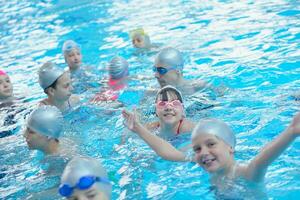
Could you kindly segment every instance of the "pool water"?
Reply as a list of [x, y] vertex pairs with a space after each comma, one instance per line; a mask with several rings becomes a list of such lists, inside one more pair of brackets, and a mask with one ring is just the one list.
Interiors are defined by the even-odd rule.
[[[63, 66], [64, 60], [61, 50], [63, 42], [68, 39], [72, 39], [81, 44], [84, 63], [92, 68], [94, 75], [100, 79], [106, 75], [103, 70], [110, 59], [117, 54], [126, 58], [130, 64], [130, 73], [145, 76], [144, 80], [132, 83], [131, 87], [159, 87], [152, 74], [152, 69], [155, 53], [137, 54], [132, 47], [128, 32], [138, 27], [144, 27], [153, 42], [177, 48], [183, 52], [185, 61], [184, 76], [189, 79], [202, 79], [220, 87], [225, 86], [230, 88], [223, 97], [208, 97], [206, 103], [216, 105], [203, 110], [192, 109], [187, 115], [196, 121], [204, 117], [216, 117], [229, 123], [235, 131], [237, 139], [236, 160], [249, 161], [268, 142], [281, 132], [287, 126], [295, 112], [299, 110], [300, 102], [293, 96], [300, 92], [300, 5], [298, 0], [232, 1], [159, 0], [146, 1], [138, 0], [89, 0], [73, 1], [69, 0], [17, 1], [0, 1], [0, 37], [0, 68], [6, 70], [10, 76], [14, 86], [14, 92], [17, 97], [23, 97], [24, 104], [17, 105], [12, 111], [15, 122], [8, 125], [4, 124], [5, 117], [1, 114], [0, 131], [12, 131], [0, 139], [0, 199], [59, 199], [59, 196], [52, 196], [52, 192], [56, 189], [61, 171], [67, 160], [60, 158], [50, 158], [57, 165], [53, 170], [40, 153], [28, 150], [22, 135], [25, 118], [39, 100], [45, 96], [37, 81], [37, 69], [47, 61], [53, 61]], [[124, 128], [120, 109], [109, 114], [104, 114], [105, 108], [89, 104], [89, 99], [98, 88], [94, 88], [82, 94], [85, 103], [65, 116], [65, 137], [75, 141], [78, 153], [100, 158], [107, 170], [113, 183], [113, 199], [216, 199], [215, 192], [210, 186], [208, 175], [194, 164], [188, 163], [184, 164], [165, 161], [157, 157], [154, 153], [144, 142]], [[264, 194], [266, 199], [298, 199], [300, 195], [300, 144], [298, 138], [283, 155], [270, 166], [266, 175]], [[139, 107], [147, 113], [144, 121], [151, 121], [156, 118], [150, 112], [155, 97], [151, 97]], [[120, 137], [124, 132], [129, 136], [124, 146], [119, 146]], [[192, 104], [200, 98], [197, 94], [184, 100], [188, 104]], [[256, 199], [252, 193], [242, 193], [239, 198]], [[131, 109], [133, 102], [127, 106]], [[186, 141], [190, 138], [182, 138]]]

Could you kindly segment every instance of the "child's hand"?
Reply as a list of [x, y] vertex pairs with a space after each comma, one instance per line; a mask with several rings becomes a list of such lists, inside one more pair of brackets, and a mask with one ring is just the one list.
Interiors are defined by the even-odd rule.
[[139, 119], [138, 121], [138, 116], [135, 109], [134, 110], [133, 112], [132, 112], [125, 110], [122, 111], [122, 114], [125, 120], [124, 121], [124, 125], [130, 130], [134, 132], [137, 132], [137, 129], [140, 124]]
[[299, 136], [300, 134], [300, 112], [298, 113], [294, 116], [293, 120], [290, 125], [289, 128], [293, 133], [294, 134], [297, 136]]

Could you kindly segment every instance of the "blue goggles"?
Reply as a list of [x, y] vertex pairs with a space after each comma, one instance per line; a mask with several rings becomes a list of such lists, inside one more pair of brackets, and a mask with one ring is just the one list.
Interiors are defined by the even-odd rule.
[[70, 185], [66, 184], [64, 184], [60, 185], [59, 190], [59, 194], [62, 196], [66, 197], [70, 197], [72, 194], [75, 188], [77, 188], [81, 190], [85, 190], [89, 188], [96, 182], [104, 183], [106, 184], [110, 184], [110, 182], [107, 178], [91, 176], [83, 176], [85, 177], [81, 177], [76, 185], [72, 187]]
[[176, 67], [172, 67], [168, 68], [160, 67], [153, 66], [153, 72], [157, 72], [161, 75], [165, 75], [168, 71], [175, 70], [178, 68]]

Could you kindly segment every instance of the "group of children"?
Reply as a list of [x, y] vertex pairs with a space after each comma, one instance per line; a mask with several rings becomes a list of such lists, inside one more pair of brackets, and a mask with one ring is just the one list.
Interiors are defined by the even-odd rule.
[[[205, 88], [216, 91], [212, 85], [202, 80], [186, 80], [183, 76], [184, 60], [182, 54], [176, 48], [168, 47], [160, 50], [156, 56], [153, 68], [154, 75], [161, 87], [157, 92], [155, 102], [155, 111], [158, 121], [146, 124], [142, 124], [136, 111], [123, 110], [124, 124], [130, 130], [138, 134], [158, 155], [167, 160], [185, 162], [195, 162], [211, 175], [212, 184], [221, 188], [225, 179], [235, 180], [242, 179], [257, 183], [262, 181], [269, 165], [300, 135], [300, 114], [296, 115], [287, 129], [274, 140], [264, 147], [258, 155], [248, 163], [238, 163], [234, 158], [236, 140], [235, 135], [229, 126], [221, 120], [215, 119], [204, 119], [196, 123], [186, 117], [183, 98]], [[29, 149], [36, 149], [48, 154], [59, 154], [62, 148], [60, 141], [63, 124], [63, 112], [77, 105], [80, 100], [78, 96], [73, 94], [72, 81], [79, 87], [83, 84], [83, 77], [88, 76], [82, 65], [82, 58], [80, 46], [73, 41], [69, 40], [63, 44], [63, 52], [68, 70], [63, 69], [51, 62], [45, 63], [38, 71], [40, 85], [47, 97], [39, 102], [39, 107], [32, 112], [28, 118], [24, 134]], [[97, 159], [84, 156], [76, 156], [67, 164], [61, 177], [61, 184], [59, 188], [59, 194], [70, 199], [111, 199], [112, 186], [105, 170]], [[109, 76], [105, 86], [89, 101], [93, 103], [102, 102], [116, 104], [118, 108], [124, 106], [119, 100], [126, 87], [129, 80], [129, 64], [123, 57], [117, 56], [110, 61], [107, 69]], [[0, 69], [0, 99], [1, 105], [14, 99], [12, 84], [8, 75]], [[149, 36], [140, 28], [130, 33], [134, 47], [143, 50], [148, 50], [158, 47], [151, 43]], [[168, 140], [183, 134], [191, 134], [191, 145], [194, 152], [193, 158], [187, 156], [185, 152], [175, 148]], [[152, 132], [158, 132], [157, 136]]]

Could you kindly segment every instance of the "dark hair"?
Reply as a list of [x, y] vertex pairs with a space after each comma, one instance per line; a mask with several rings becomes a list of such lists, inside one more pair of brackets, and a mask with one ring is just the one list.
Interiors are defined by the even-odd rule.
[[166, 87], [162, 89], [158, 92], [158, 93], [156, 97], [156, 100], [154, 101], [157, 101], [159, 96], [163, 97], [162, 98], [162, 101], [168, 101], [168, 97], [167, 93], [170, 92], [176, 93], [175, 94], [178, 100], [182, 103], [183, 103], [182, 97], [179, 91], [176, 89], [172, 87]]
[[46, 88], [45, 87], [44, 91], [47, 95], [47, 90], [51, 87], [55, 89], [56, 89], [57, 83], [57, 82], [59, 78], [57, 78], [53, 83]]

